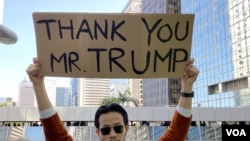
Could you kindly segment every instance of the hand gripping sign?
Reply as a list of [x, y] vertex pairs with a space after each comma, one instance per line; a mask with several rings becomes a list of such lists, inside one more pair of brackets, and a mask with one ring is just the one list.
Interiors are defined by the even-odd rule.
[[36, 37], [37, 49], [37, 55], [44, 63], [42, 67], [42, 71], [45, 76], [79, 77], [90, 78], [149, 78], [172, 77], [180, 77], [183, 72], [186, 60], [190, 57], [193, 27], [194, 15], [190, 14], [117, 14], [101, 13], [103, 14], [79, 13], [57, 13], [35, 12], [33, 15]]

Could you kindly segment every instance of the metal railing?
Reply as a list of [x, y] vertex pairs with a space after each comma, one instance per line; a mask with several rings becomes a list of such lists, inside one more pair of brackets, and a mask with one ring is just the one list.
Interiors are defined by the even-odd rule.
[[[41, 126], [20, 126], [12, 127], [0, 126], [0, 140], [3, 141], [45, 141], [43, 130]], [[131, 126], [127, 134], [127, 138], [126, 141], [157, 141], [157, 140], [165, 131], [167, 127], [165, 126]], [[190, 126], [189, 132], [188, 134], [187, 141], [212, 141], [210, 140], [216, 141], [220, 141], [221, 139], [221, 128], [218, 126]], [[97, 141], [99, 140], [95, 132], [95, 127], [91, 126], [71, 126], [66, 128], [68, 131], [72, 136], [74, 140], [75, 141]]]
[[[192, 110], [192, 116], [193, 114], [192, 120], [197, 121], [249, 121], [250, 117], [250, 106], [246, 107], [232, 107], [226, 108], [204, 107], [194, 107]], [[152, 122], [156, 121], [171, 121], [172, 117], [176, 107], [126, 107], [130, 121], [148, 121]], [[0, 107], [0, 121], [39, 121], [39, 116], [38, 111], [36, 107]], [[63, 121], [93, 121], [95, 113], [97, 108], [95, 107], [56, 107], [56, 111], [58, 112], [60, 116]]]

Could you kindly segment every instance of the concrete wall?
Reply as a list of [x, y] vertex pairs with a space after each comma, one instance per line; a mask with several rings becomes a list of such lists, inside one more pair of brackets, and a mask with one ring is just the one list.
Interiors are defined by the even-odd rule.
[[[250, 107], [228, 108], [197, 108], [192, 109], [193, 117], [192, 121], [250, 121]], [[163, 108], [165, 107], [126, 107], [129, 116], [129, 120], [132, 121], [170, 121], [175, 110], [175, 107]], [[0, 107], [0, 121], [39, 121], [39, 116], [38, 111], [36, 107]], [[94, 119], [95, 112], [97, 108], [93, 107], [94, 108], [86, 107], [87, 108], [79, 107], [55, 107], [60, 116], [63, 121], [93, 121]]]

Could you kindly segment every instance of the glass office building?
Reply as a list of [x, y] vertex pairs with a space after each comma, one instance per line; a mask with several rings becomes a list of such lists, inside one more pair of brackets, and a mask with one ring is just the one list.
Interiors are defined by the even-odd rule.
[[[192, 49], [191, 55], [195, 60], [195, 65], [199, 68], [200, 73], [194, 87], [195, 91], [195, 96], [193, 99], [193, 107], [213, 107], [217, 108], [234, 107], [240, 107], [249, 106], [250, 102], [249, 83], [250, 66], [249, 62], [250, 32], [250, 20], [249, 11], [250, 1], [248, 0], [182, 0], [181, 5], [181, 12], [184, 14], [195, 14], [195, 18], [193, 34]], [[221, 131], [220, 127], [210, 128], [212, 123], [208, 123], [208, 127], [191, 127], [189, 131], [189, 140], [221, 140]]]
[[[146, 107], [150, 107], [152, 106], [157, 107], [161, 107], [176, 106], [178, 102], [179, 95], [180, 89], [180, 79], [178, 78], [170, 78], [172, 79], [164, 78], [154, 78], [152, 79], [143, 79], [142, 84], [143, 82], [142, 88], [143, 86], [143, 106]], [[142, 13], [180, 13], [180, 0], [142, 0]]]
[[77, 102], [78, 94], [79, 93], [78, 90], [78, 84], [79, 86], [78, 82], [79, 83], [77, 78], [71, 78], [70, 81], [70, 106], [77, 106]]
[[[142, 0], [142, 13], [178, 13], [189, 14], [187, 13], [195, 14], [195, 18], [193, 34], [191, 57], [195, 58], [195, 65], [200, 69], [200, 74], [195, 84], [195, 97], [193, 101], [193, 106], [196, 107], [200, 106], [205, 107], [232, 107], [245, 106], [250, 104], [249, 85], [250, 64], [249, 59], [250, 33], [249, 0], [205, 0], [201, 1], [197, 0], [184, 0], [180, 1], [174, 0], [159, 0], [155, 1], [147, 0]], [[170, 105], [169, 98], [164, 101], [154, 102], [152, 100], [147, 102], [147, 94], [151, 96], [154, 95], [155, 101], [157, 101], [157, 99], [164, 100], [165, 95], [156, 95], [152, 92], [157, 86], [157, 94], [164, 93], [169, 93], [171, 86], [169, 80], [145, 79], [143, 82], [144, 106], [159, 106]], [[160, 88], [161, 85], [167, 85], [169, 88]]]
[[195, 14], [194, 30], [193, 34], [192, 51], [191, 56], [196, 59], [195, 63], [200, 70], [200, 74], [195, 84], [195, 97], [193, 101], [193, 106], [212, 107], [231, 107], [246, 106], [250, 104], [249, 82], [250, 66], [250, 54], [250, 23], [249, 10], [250, 0], [206, 0], [202, 1], [196, 0], [182, 0], [182, 13], [190, 13]]

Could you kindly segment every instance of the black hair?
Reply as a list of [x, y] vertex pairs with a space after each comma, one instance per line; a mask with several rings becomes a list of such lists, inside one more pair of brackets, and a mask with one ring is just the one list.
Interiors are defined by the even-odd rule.
[[103, 105], [98, 108], [95, 114], [95, 119], [94, 123], [96, 128], [100, 128], [98, 127], [100, 126], [99, 119], [102, 114], [105, 114], [111, 112], [117, 112], [121, 114], [123, 118], [124, 124], [127, 125], [128, 125], [128, 115], [125, 109], [120, 105], [116, 103], [114, 103], [107, 105]]

